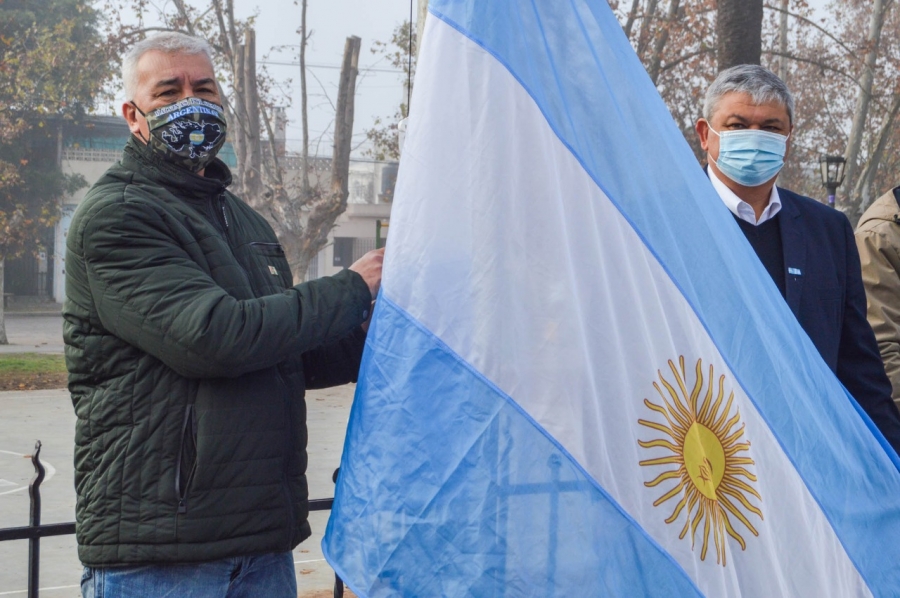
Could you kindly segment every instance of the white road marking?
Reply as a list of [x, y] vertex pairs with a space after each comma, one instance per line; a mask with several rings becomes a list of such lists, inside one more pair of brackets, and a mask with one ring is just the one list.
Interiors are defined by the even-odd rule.
[[[48, 482], [56, 473], [56, 468], [46, 461], [42, 460], [45, 470], [45, 477], [43, 483]], [[8, 490], [4, 492], [0, 492], [0, 496], [17, 492], [23, 491], [28, 489], [28, 484], [20, 486], [12, 490]], [[15, 452], [0, 450], [0, 453], [24, 458], [27, 456], [19, 452]], [[0, 593], [0, 597], [4, 594]]]
[[294, 564], [301, 564], [319, 562], [325, 562], [325, 558], [321, 559], [306, 560], [298, 561], [294, 561]]

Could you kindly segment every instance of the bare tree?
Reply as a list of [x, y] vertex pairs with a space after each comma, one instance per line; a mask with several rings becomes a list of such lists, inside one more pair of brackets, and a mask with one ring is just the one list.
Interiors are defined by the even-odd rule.
[[[295, 280], [304, 280], [310, 262], [326, 244], [337, 217], [346, 210], [347, 196], [322, 188], [323, 181], [342, 180], [342, 188], [348, 188], [349, 148], [343, 169], [339, 159], [311, 161], [308, 127], [306, 80], [306, 45], [310, 36], [306, 18], [307, 0], [301, 0], [300, 49], [301, 75], [301, 108], [304, 134], [298, 177], [288, 176], [288, 160], [283, 159], [275, 142], [274, 110], [278, 109], [271, 90], [276, 86], [264, 69], [257, 70], [256, 37], [251, 20], [235, 19], [234, 0], [211, 0], [204, 10], [182, 0], [172, 0], [176, 10], [174, 16], [162, 12], [157, 15], [165, 23], [164, 30], [181, 30], [207, 38], [217, 51], [216, 61], [225, 78], [224, 102], [229, 122], [229, 137], [237, 158], [233, 190], [269, 221], [283, 247]], [[351, 99], [339, 107], [335, 119], [336, 137], [347, 137], [347, 144], [335, 143], [342, 157], [352, 135], [353, 119], [352, 102], [358, 65], [359, 38], [355, 38], [356, 55], [350, 60], [346, 57], [340, 80], [347, 83], [342, 89]], [[131, 0], [133, 10], [140, 11], [146, 8], [145, 0]], [[148, 33], [147, 29], [118, 32], [136, 37]], [[329, 174], [322, 171], [323, 166], [337, 168]]]
[[900, 112], [900, 92], [895, 92], [889, 109], [880, 129], [874, 137], [874, 148], [865, 164], [857, 180], [851, 197], [858, 198], [859, 204], [856, 213], [861, 215], [872, 201], [872, 191], [877, 173], [892, 133], [898, 112]]
[[409, 101], [415, 76], [419, 43], [414, 29], [409, 21], [404, 21], [396, 26], [389, 41], [376, 40], [371, 47], [371, 52], [389, 61], [390, 65], [402, 73], [403, 98], [390, 119], [379, 117], [374, 118], [373, 127], [365, 130], [366, 139], [371, 145], [362, 154], [379, 161], [397, 161], [400, 157], [399, 137], [397, 128], [399, 123], [409, 115]]
[[339, 88], [335, 126], [335, 139], [331, 178], [331, 192], [312, 204], [307, 226], [309, 233], [302, 238], [301, 252], [307, 256], [315, 256], [326, 243], [328, 234], [335, 219], [346, 210], [349, 193], [348, 183], [350, 154], [352, 147], [352, 126], [354, 118], [356, 80], [358, 73], [358, 61], [361, 42], [360, 37], [350, 36], [346, 41]]
[[[900, 11], [892, 10], [894, 0], [832, 0], [825, 12], [814, 12], [807, 0], [767, 0], [759, 19], [759, 1], [677, 0], [677, 14], [672, 21], [673, 0], [633, 0], [610, 2], [638, 54], [686, 138], [702, 161], [693, 126], [699, 115], [703, 93], [719, 68], [734, 62], [762, 62], [791, 84], [797, 104], [789, 159], [779, 178], [779, 183], [814, 198], [824, 195], [817, 168], [820, 154], [842, 154], [853, 158], [847, 181], [843, 208], [852, 222], [877, 194], [900, 182], [900, 127], [897, 123], [900, 106], [896, 81], [900, 78]], [[760, 54], [738, 60], [719, 55], [724, 51], [732, 51], [754, 37], [752, 30], [761, 29]], [[727, 28], [741, 40], [727, 42]], [[748, 17], [747, 11], [755, 6], [756, 16]], [[732, 24], [726, 27], [730, 10]]]
[[301, 153], [301, 179], [300, 196], [302, 201], [308, 201], [311, 195], [309, 172], [309, 138], [307, 85], [306, 72], [306, 53], [307, 43], [310, 35], [308, 31], [306, 18], [307, 10], [307, 0], [302, 0], [301, 11], [301, 26], [299, 31], [301, 38], [299, 55], [300, 71], [301, 93], [302, 144]]
[[779, 20], [778, 39], [778, 43], [780, 54], [778, 61], [778, 75], [783, 81], [787, 81], [788, 63], [787, 55], [788, 49], [788, 31], [789, 27], [788, 20], [788, 16], [789, 0], [781, 0]]
[[[880, 40], [886, 12], [892, 4], [891, 0], [873, 0], [866, 42], [867, 50], [865, 57], [851, 128], [845, 153], [845, 157], [847, 161], [845, 181], [845, 188], [853, 191], [856, 187], [856, 179], [859, 167], [858, 160], [872, 95], [876, 65], [878, 59]], [[858, 216], [861, 198], [848, 195], [842, 203], [844, 210]]]
[[[264, 117], [261, 112], [267, 108], [260, 105], [256, 64], [256, 38], [254, 29], [246, 28], [243, 32], [243, 42], [235, 47], [233, 78], [235, 103], [242, 106], [244, 118], [238, 121], [237, 131], [243, 151], [243, 161], [238, 163], [238, 192], [252, 204], [258, 201], [263, 192], [260, 120]], [[274, 146], [273, 141], [270, 137], [270, 145]]]
[[[290, 188], [285, 183], [284, 168], [278, 164], [278, 156], [273, 147], [267, 159], [273, 163], [267, 168], [268, 182], [260, 192], [244, 183], [247, 202], [263, 214], [272, 226], [284, 249], [295, 280], [304, 280], [310, 261], [324, 248], [336, 220], [347, 208], [350, 152], [352, 148], [355, 88], [361, 39], [352, 35], [347, 39], [342, 67], [335, 121], [335, 136], [334, 155], [331, 162], [331, 192], [310, 186], [303, 190], [303, 178], [309, 181], [309, 161], [307, 148], [302, 163], [300, 190]], [[267, 110], [261, 106], [257, 109], [265, 125], [270, 141], [275, 136]], [[247, 151], [248, 168], [243, 170], [251, 184], [260, 179], [252, 169], [254, 153]], [[245, 49], [245, 71], [249, 77], [254, 71], [247, 65], [253, 52]], [[245, 101], [252, 115], [253, 102], [259, 99], [249, 95]], [[253, 138], [248, 136], [245, 142], [249, 143]], [[253, 131], [249, 126], [241, 129]], [[256, 146], [258, 152], [259, 144], [257, 137]]]
[[635, 22], [638, 17], [638, 10], [640, 6], [640, 0], [633, 0], [632, 5], [630, 10], [627, 14], [627, 19], [623, 27], [626, 37], [630, 38], [633, 26]]
[[656, 37], [653, 50], [647, 70], [652, 82], [656, 85], [658, 80], [665, 47], [668, 42], [672, 25], [678, 16], [680, 0], [670, 0], [669, 6], [664, 24], [659, 30]]
[[637, 46], [636, 50], [639, 57], [644, 57], [651, 35], [651, 26], [655, 18], [658, 4], [658, 0], [647, 0], [647, 5], [642, 18], [637, 40]]

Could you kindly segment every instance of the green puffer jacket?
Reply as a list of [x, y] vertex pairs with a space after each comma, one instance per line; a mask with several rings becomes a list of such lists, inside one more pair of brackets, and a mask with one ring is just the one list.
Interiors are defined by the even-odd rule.
[[122, 157], [91, 189], [75, 215], [67, 239], [64, 337], [71, 395], [77, 416], [75, 462], [78, 557], [88, 566], [204, 561], [234, 556], [290, 550], [308, 536], [307, 439], [304, 389], [347, 383], [356, 379], [365, 336], [360, 326], [367, 316], [372, 295], [355, 271], [294, 286], [288, 264], [269, 224], [226, 189], [231, 175], [220, 160], [208, 166], [205, 178], [160, 162], [132, 138]]

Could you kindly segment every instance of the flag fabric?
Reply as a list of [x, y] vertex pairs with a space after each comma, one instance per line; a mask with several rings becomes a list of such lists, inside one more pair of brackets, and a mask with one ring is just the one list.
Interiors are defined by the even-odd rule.
[[835, 378], [802, 330], [690, 151], [604, 0], [431, 0], [387, 245], [383, 285], [371, 324], [323, 551], [338, 574], [359, 596], [888, 596], [900, 593], [900, 481], [897, 456]]

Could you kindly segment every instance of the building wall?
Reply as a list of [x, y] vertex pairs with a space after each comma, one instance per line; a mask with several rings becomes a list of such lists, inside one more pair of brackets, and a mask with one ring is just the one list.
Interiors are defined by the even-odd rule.
[[[342, 239], [354, 239], [353, 250], [349, 259], [351, 263], [360, 257], [367, 251], [376, 248], [376, 228], [379, 220], [384, 224], [389, 220], [391, 204], [387, 203], [370, 204], [348, 204], [347, 211], [338, 218], [336, 225], [329, 236], [329, 243], [320, 253], [317, 260], [317, 270], [315, 274], [321, 276], [334, 275], [350, 264], [336, 263], [335, 256], [336, 248], [340, 249]], [[387, 227], [383, 227], [382, 238], [386, 236]], [[318, 276], [307, 276], [313, 278]]]

